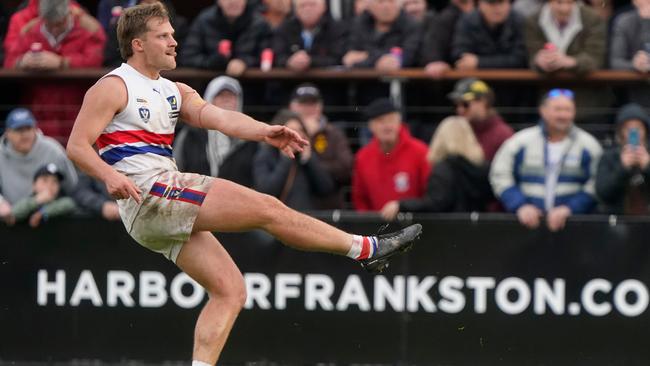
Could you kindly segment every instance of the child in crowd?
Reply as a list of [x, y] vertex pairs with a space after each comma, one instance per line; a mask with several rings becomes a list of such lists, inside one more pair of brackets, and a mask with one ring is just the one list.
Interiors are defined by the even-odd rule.
[[67, 215], [75, 210], [75, 202], [69, 197], [62, 196], [61, 191], [61, 181], [65, 178], [54, 163], [50, 163], [39, 168], [35, 173], [32, 187], [33, 191], [32, 195], [19, 201], [13, 206], [11, 214], [7, 221], [11, 225], [28, 219], [30, 227], [37, 227], [42, 223], [53, 217]]

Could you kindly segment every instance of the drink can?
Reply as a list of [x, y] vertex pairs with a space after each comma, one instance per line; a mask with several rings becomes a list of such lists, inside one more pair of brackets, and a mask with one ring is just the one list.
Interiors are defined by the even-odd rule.
[[262, 51], [261, 56], [261, 62], [260, 67], [262, 71], [268, 71], [271, 69], [273, 62], [274, 55], [272, 49], [268, 48], [267, 48]]
[[403, 57], [403, 52], [402, 48], [398, 47], [392, 47], [390, 50], [391, 55], [392, 55], [396, 58], [397, 58], [401, 66]]
[[218, 47], [218, 53], [223, 56], [227, 58], [231, 57], [232, 46], [232, 42], [228, 39], [224, 39], [219, 42]]
[[42, 43], [38, 42], [33, 42], [30, 46], [30, 51], [33, 52], [41, 52], [43, 49]]

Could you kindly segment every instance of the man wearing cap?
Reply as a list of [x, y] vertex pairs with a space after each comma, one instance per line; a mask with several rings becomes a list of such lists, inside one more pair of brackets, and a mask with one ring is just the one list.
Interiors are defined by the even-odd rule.
[[546, 94], [539, 108], [541, 119], [538, 125], [521, 130], [505, 142], [496, 154], [491, 166], [490, 181], [495, 194], [500, 200], [508, 212], [516, 213], [518, 219], [521, 224], [531, 229], [539, 227], [544, 217], [550, 231], [561, 231], [570, 215], [588, 213], [596, 206], [595, 187], [595, 178], [599, 160], [602, 154], [602, 148], [595, 138], [574, 124], [575, 112], [574, 96], [572, 91], [565, 89], [553, 89]]
[[298, 86], [292, 94], [289, 109], [300, 115], [304, 122], [313, 152], [317, 155], [322, 166], [331, 176], [337, 187], [334, 193], [326, 197], [317, 199], [316, 205], [318, 209], [338, 209], [343, 208], [344, 198], [342, 188], [350, 183], [352, 167], [354, 158], [347, 137], [341, 129], [328, 122], [327, 117], [323, 115], [323, 99], [319, 89], [313, 84], [305, 83]]
[[52, 138], [43, 135], [36, 127], [36, 120], [30, 111], [24, 108], [16, 108], [10, 112], [6, 120], [6, 130], [0, 139], [0, 219], [8, 216], [11, 206], [20, 200], [29, 196], [32, 192], [31, 188], [34, 175], [38, 168], [53, 162], [65, 178], [63, 182], [63, 190], [67, 193], [71, 193], [77, 183], [77, 175], [74, 168], [68, 159], [62, 146]]
[[12, 207], [11, 215], [5, 220], [11, 225], [16, 222], [20, 222], [29, 218], [29, 226], [36, 227], [52, 218], [66, 215], [74, 212], [76, 205], [72, 198], [63, 195], [61, 191], [61, 184], [64, 179], [63, 175], [54, 163], [48, 163], [38, 169], [34, 175], [31, 195], [20, 200]]
[[457, 114], [466, 118], [469, 122], [484, 152], [485, 157], [487, 161], [491, 161], [499, 148], [503, 142], [512, 136], [514, 132], [512, 128], [506, 123], [493, 107], [494, 99], [494, 94], [490, 87], [483, 81], [473, 78], [467, 78], [457, 82], [453, 90], [448, 96], [455, 104]]
[[382, 98], [374, 101], [367, 107], [365, 112], [373, 137], [371, 141], [357, 152], [355, 159], [355, 164], [352, 183], [352, 200], [357, 211], [379, 211], [388, 201], [422, 197], [425, 192], [427, 180], [431, 169], [426, 159], [427, 147], [424, 143], [411, 136], [407, 129], [401, 122], [401, 115], [393, 103], [388, 98]]
[[632, 215], [650, 215], [650, 155], [648, 151], [648, 126], [650, 122], [650, 117], [642, 107], [637, 104], [629, 104], [622, 107], [618, 112], [616, 118], [616, 144], [605, 151], [599, 165], [596, 178], [596, 191], [598, 196], [605, 205], [604, 210], [609, 213]]
[[455, 68], [461, 70], [508, 68], [526, 68], [526, 51], [523, 32], [524, 20], [519, 14], [513, 11], [509, 0], [479, 0], [477, 9], [462, 16], [457, 24], [452, 46], [452, 57], [455, 62]]

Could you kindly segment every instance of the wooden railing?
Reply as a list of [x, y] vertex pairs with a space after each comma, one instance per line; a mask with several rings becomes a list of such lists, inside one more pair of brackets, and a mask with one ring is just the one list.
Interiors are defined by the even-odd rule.
[[[455, 80], [467, 77], [475, 77], [488, 81], [500, 81], [523, 82], [535, 84], [554, 83], [573, 83], [577, 84], [606, 83], [637, 83], [650, 81], [650, 75], [630, 71], [610, 70], [600, 70], [584, 75], [578, 76], [568, 73], [559, 73], [551, 75], [544, 75], [531, 70], [519, 69], [493, 69], [489, 70], [459, 71], [452, 70], [446, 73], [438, 80]], [[326, 69], [315, 69], [304, 72], [296, 72], [286, 69], [275, 69], [265, 72], [258, 69], [249, 69], [239, 79], [244, 80], [265, 80], [280, 79], [303, 80], [393, 80], [397, 79], [416, 80], [434, 80], [424, 72], [422, 68], [404, 69], [393, 72], [381, 72], [371, 69], [324, 68]], [[95, 69], [72, 69], [53, 72], [28, 72], [12, 69], [0, 69], [0, 80], [10, 81], [51, 79], [66, 80], [95, 80], [107, 73], [111, 69], [103, 68]], [[207, 80], [224, 73], [220, 72], [188, 68], [177, 68], [179, 69], [163, 72], [164, 76], [173, 80]]]

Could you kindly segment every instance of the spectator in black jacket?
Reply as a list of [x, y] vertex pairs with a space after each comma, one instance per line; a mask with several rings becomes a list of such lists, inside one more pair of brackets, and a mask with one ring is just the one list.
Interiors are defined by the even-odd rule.
[[451, 55], [451, 49], [454, 32], [458, 20], [462, 14], [471, 12], [475, 9], [473, 0], [451, 0], [448, 6], [433, 17], [425, 20], [423, 27], [423, 36], [420, 57], [420, 65], [425, 67], [425, 72], [432, 77], [437, 78], [441, 77], [443, 73], [451, 69], [451, 65], [453, 61]]
[[346, 50], [347, 34], [346, 27], [340, 22], [333, 20], [327, 11], [325, 0], [294, 0], [294, 15], [283, 22], [276, 31], [273, 40], [273, 47], [277, 66], [284, 67], [297, 71], [304, 71], [311, 67], [323, 67], [339, 65]]
[[483, 151], [474, 134], [468, 121], [462, 117], [454, 116], [447, 118], [441, 122], [431, 142], [427, 156], [427, 160], [434, 165], [432, 172], [428, 179], [426, 195], [422, 198], [397, 201], [391, 201], [385, 204], [381, 211], [382, 217], [389, 221], [393, 221], [399, 212], [461, 212], [486, 211], [488, 205], [494, 198], [488, 178], [489, 166], [484, 157]]
[[[269, 145], [262, 145], [256, 154], [253, 167], [253, 173], [256, 190], [276, 197], [290, 207], [299, 210], [308, 210], [316, 208], [315, 199], [319, 197], [323, 197], [332, 193], [334, 189], [334, 183], [329, 175], [320, 162], [316, 154], [311, 151], [311, 146], [307, 146], [295, 159], [291, 159], [280, 153], [278, 149]], [[282, 110], [273, 118], [272, 124], [282, 124], [298, 132], [307, 139], [306, 129], [299, 115], [287, 110]]]
[[348, 67], [356, 67], [375, 68], [381, 71], [388, 71], [397, 70], [403, 67], [410, 67], [415, 65], [416, 53], [420, 43], [420, 26], [404, 12], [400, 8], [398, 0], [369, 0], [368, 9], [354, 20], [350, 33], [349, 44], [349, 50], [343, 58], [343, 64]]
[[179, 60], [182, 65], [192, 67], [215, 70], [225, 70], [230, 76], [240, 76], [247, 68], [259, 65], [259, 60], [262, 49], [266, 47], [271, 33], [268, 25], [261, 15], [254, 10], [253, 6], [247, 6], [247, 0], [217, 0], [217, 4], [209, 7], [201, 12], [196, 18], [191, 26], [187, 37], [181, 50]]
[[524, 68], [528, 66], [526, 61], [527, 53], [524, 40], [524, 19], [512, 10], [509, 0], [479, 0], [477, 10], [462, 16], [457, 25], [452, 47], [452, 57], [455, 62], [455, 67], [460, 70], [488, 69], [501, 68]]
[[79, 209], [86, 213], [101, 217], [110, 221], [115, 221], [120, 219], [118, 206], [114, 199], [111, 198], [103, 182], [93, 178], [78, 170], [78, 181], [77, 186], [72, 196]]
[[616, 141], [617, 145], [605, 151], [599, 163], [596, 178], [596, 193], [605, 205], [605, 209], [608, 213], [646, 215], [650, 214], [650, 155], [648, 151], [648, 127], [650, 123], [650, 117], [638, 104], [628, 104], [620, 109], [616, 117], [617, 127]]

